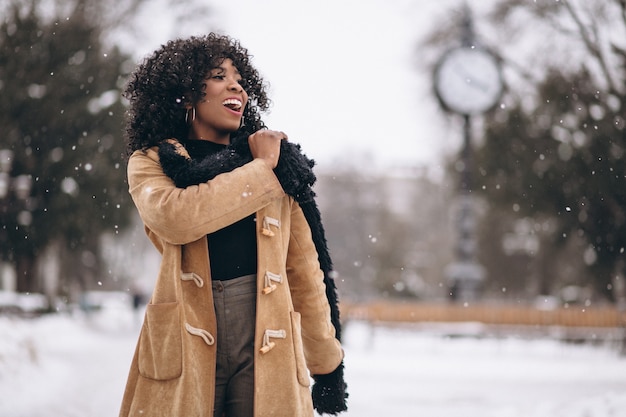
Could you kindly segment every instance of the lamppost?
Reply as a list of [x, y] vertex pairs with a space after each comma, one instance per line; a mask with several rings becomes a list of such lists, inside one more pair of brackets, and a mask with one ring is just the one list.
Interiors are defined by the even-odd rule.
[[16, 283], [8, 283], [4, 276], [4, 263], [10, 261], [14, 261], [12, 254], [13, 250], [8, 228], [10, 220], [15, 219], [17, 225], [25, 227], [29, 226], [32, 221], [31, 207], [32, 203], [30, 196], [32, 185], [32, 180], [30, 175], [24, 174], [12, 177], [11, 173], [13, 166], [13, 151], [6, 149], [0, 149], [0, 220], [1, 224], [0, 235], [1, 250], [0, 255], [0, 266], [2, 266], [0, 278], [0, 287], [14, 287]]
[[471, 126], [472, 116], [479, 115], [493, 108], [500, 99], [504, 87], [499, 62], [488, 50], [477, 45], [474, 38], [472, 17], [469, 9], [466, 5], [463, 15], [461, 45], [451, 49], [442, 56], [435, 69], [434, 80], [435, 91], [444, 109], [461, 116], [463, 120], [463, 146], [460, 159], [461, 171], [459, 210], [457, 217], [457, 228], [458, 238], [456, 250], [456, 260], [446, 268], [446, 273], [451, 299], [462, 301], [478, 299], [485, 275], [484, 269], [476, 260], [476, 241], [475, 237], [476, 221], [472, 195], [472, 171]]

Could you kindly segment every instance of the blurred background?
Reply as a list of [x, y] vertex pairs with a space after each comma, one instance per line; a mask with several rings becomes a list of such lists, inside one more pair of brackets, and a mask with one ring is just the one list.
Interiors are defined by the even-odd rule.
[[[52, 348], [44, 341], [72, 335], [114, 356], [120, 373], [101, 377], [113, 386], [109, 391], [94, 387], [109, 410], [117, 410], [143, 304], [147, 302], [159, 262], [157, 252], [150, 246], [127, 190], [123, 125], [126, 102], [119, 96], [131, 71], [143, 58], [171, 38], [217, 31], [239, 38], [268, 82], [273, 105], [265, 120], [269, 127], [287, 132], [316, 163], [318, 198], [337, 275], [348, 355], [353, 352], [355, 376], [369, 360], [396, 352], [404, 362], [446, 352], [444, 364], [476, 351], [476, 340], [498, 340], [481, 350], [512, 353], [505, 363], [523, 362], [524, 352], [541, 352], [541, 359], [566, 356], [574, 367], [591, 361], [606, 380], [589, 382], [599, 389], [591, 408], [575, 403], [564, 415], [607, 416], [626, 403], [624, 396], [610, 394], [626, 390], [626, 287], [625, 280], [626, 214], [626, 4], [620, 0], [411, 0], [324, 0], [312, 3], [277, 0], [222, 3], [194, 0], [0, 0], [0, 279], [0, 385], [17, 387], [43, 368], [50, 350], [71, 355], [65, 344]], [[433, 403], [431, 392], [429, 415], [489, 415], [474, 395], [444, 396]], [[351, 398], [361, 416], [370, 415], [359, 398], [366, 402], [387, 370], [364, 375]], [[49, 404], [10, 406], [0, 398], [0, 415], [35, 416]], [[494, 388], [511, 416], [529, 412]], [[386, 399], [397, 405], [399, 415], [412, 415], [419, 405]], [[553, 344], [503, 347], [502, 339]], [[592, 392], [569, 390], [549, 395], [576, 398]], [[76, 405], [76, 415], [100, 415], [87, 406]], [[392, 379], [409, 378], [400, 365]], [[562, 346], [590, 349], [587, 356]], [[370, 346], [381, 337], [394, 343]], [[60, 407], [53, 415], [75, 415]], [[460, 379], [459, 373], [442, 373], [449, 379]], [[555, 369], [565, 382], [574, 377]], [[470, 359], [453, 368], [462, 373]], [[32, 389], [49, 390], [51, 385], [37, 385]], [[604, 374], [596, 360], [608, 364]]]

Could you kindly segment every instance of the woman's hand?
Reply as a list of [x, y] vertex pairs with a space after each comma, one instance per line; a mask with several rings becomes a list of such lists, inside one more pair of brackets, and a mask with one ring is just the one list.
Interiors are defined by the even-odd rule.
[[254, 159], [258, 158], [264, 160], [272, 170], [277, 166], [280, 153], [280, 148], [281, 140], [287, 140], [288, 138], [286, 134], [282, 131], [264, 130], [260, 130], [250, 135], [248, 140], [251, 153]]

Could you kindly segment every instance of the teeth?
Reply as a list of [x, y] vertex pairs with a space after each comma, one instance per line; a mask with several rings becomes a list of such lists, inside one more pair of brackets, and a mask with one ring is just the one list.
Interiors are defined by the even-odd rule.
[[236, 99], [228, 99], [221, 103], [225, 106], [232, 106], [232, 108], [237, 109], [241, 108], [242, 104], [242, 103], [240, 100]]

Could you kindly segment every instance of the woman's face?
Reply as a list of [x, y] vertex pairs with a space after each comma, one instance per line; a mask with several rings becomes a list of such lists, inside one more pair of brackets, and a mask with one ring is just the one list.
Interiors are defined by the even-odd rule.
[[219, 143], [228, 144], [230, 140], [230, 134], [240, 127], [243, 112], [248, 100], [248, 95], [240, 83], [242, 78], [230, 59], [225, 59], [220, 65], [210, 71], [203, 85], [205, 95], [195, 106], [195, 117], [192, 121], [190, 138], [207, 140]]

